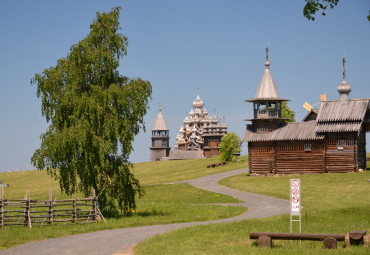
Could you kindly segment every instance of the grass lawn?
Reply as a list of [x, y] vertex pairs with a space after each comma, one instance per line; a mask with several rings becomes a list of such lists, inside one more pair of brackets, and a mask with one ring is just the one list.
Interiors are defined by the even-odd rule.
[[[273, 196], [278, 198], [289, 199], [289, 179], [297, 178], [301, 179], [301, 188], [303, 212], [302, 217], [302, 232], [311, 233], [334, 233], [343, 234], [355, 230], [366, 230], [370, 233], [370, 185], [368, 181], [370, 177], [370, 171], [363, 173], [333, 174], [268, 177], [250, 177], [244, 174], [221, 180], [221, 184], [241, 190]], [[238, 222], [204, 226], [198, 226], [179, 230], [151, 238], [138, 245], [137, 254], [319, 254], [369, 254], [370, 248], [357, 247], [343, 248], [343, 242], [338, 242], [338, 249], [334, 251], [324, 250], [321, 242], [307, 241], [300, 243], [296, 241], [273, 241], [273, 249], [258, 248], [255, 241], [249, 240], [249, 231], [289, 232], [289, 214], [265, 219], [246, 220]], [[298, 223], [294, 229], [298, 230]]]
[[199, 159], [179, 161], [178, 160], [170, 161], [164, 161], [150, 162], [138, 163], [134, 165], [134, 174], [139, 180], [142, 185], [153, 184], [172, 182], [193, 179], [199, 177], [222, 172], [244, 168], [248, 168], [248, 156], [240, 156], [240, 162], [230, 162], [228, 165], [220, 166], [213, 168], [207, 168], [207, 165], [217, 163], [221, 162], [220, 161], [219, 157], [215, 157], [207, 159]]
[[[42, 227], [35, 225], [30, 229], [22, 227], [6, 227], [0, 230], [0, 249], [8, 248], [15, 245], [36, 240], [107, 229], [147, 225], [210, 220], [231, 217], [240, 214], [246, 210], [244, 207], [229, 207], [206, 204], [211, 203], [236, 203], [241, 201], [230, 197], [197, 189], [187, 184], [170, 184], [162, 185], [157, 183], [171, 182], [188, 179], [237, 168], [247, 165], [246, 161], [232, 163], [226, 166], [208, 169], [206, 165], [218, 160], [214, 159], [206, 159], [183, 161], [175, 161], [176, 164], [169, 162], [154, 162], [135, 164], [135, 173], [143, 184], [152, 184], [145, 187], [146, 195], [137, 200], [137, 210], [130, 216], [123, 216], [119, 218], [107, 218], [107, 223], [101, 222], [94, 224], [54, 226], [46, 226]], [[31, 189], [31, 199], [48, 199], [49, 190], [51, 186], [55, 199], [71, 198], [66, 195], [60, 193], [58, 182], [50, 178], [45, 171], [25, 171], [21, 172], [0, 173], [0, 179], [11, 186], [5, 189], [6, 199], [23, 199], [27, 189]], [[84, 197], [81, 193], [76, 197]]]

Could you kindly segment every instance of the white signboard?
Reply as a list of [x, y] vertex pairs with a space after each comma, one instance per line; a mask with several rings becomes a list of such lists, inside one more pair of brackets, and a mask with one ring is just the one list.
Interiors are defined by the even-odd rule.
[[290, 182], [290, 209], [291, 215], [300, 215], [300, 202], [301, 204], [300, 197], [300, 179], [291, 179]]

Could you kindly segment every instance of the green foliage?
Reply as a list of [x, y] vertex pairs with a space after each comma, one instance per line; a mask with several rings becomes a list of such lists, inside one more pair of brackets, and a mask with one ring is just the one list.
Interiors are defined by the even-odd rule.
[[221, 139], [220, 148], [220, 159], [223, 161], [232, 161], [236, 158], [234, 154], [242, 152], [241, 151], [241, 141], [238, 135], [233, 132], [232, 133], [228, 133], [224, 135]]
[[41, 74], [37, 73], [31, 81], [31, 85], [37, 85], [37, 96], [42, 99], [42, 114], [50, 124], [48, 130], [40, 136], [42, 141], [40, 149], [36, 150], [31, 160], [33, 165], [39, 169], [46, 169], [51, 176], [59, 180], [61, 190], [71, 195], [77, 190], [82, 191], [85, 195], [89, 195], [91, 186], [96, 189], [101, 209], [116, 211], [117, 205], [125, 212], [135, 208], [135, 193], [142, 194], [142, 188], [131, 172], [132, 165], [127, 159], [132, 150], [132, 142], [135, 136], [144, 125], [143, 117], [147, 111], [152, 89], [150, 83], [139, 78], [131, 79], [120, 75], [117, 69], [119, 65], [119, 58], [127, 54], [128, 38], [120, 33], [119, 19], [120, 7], [115, 7], [108, 13], [97, 13], [97, 17], [90, 26], [90, 33], [82, 40], [71, 47], [68, 55], [58, 60], [56, 66], [44, 70]]
[[[332, 10], [338, 4], [339, 0], [304, 0], [306, 1], [306, 5], [304, 6], [303, 13], [305, 17], [309, 20], [314, 21], [315, 19], [314, 15], [315, 15], [317, 11], [322, 10], [322, 16], [326, 16], [326, 12], [328, 5]], [[368, 21], [370, 21], [370, 11], [369, 9], [369, 14], [367, 17]]]
[[283, 101], [285, 102], [282, 102], [282, 110], [281, 115], [282, 113], [282, 118], [288, 119], [285, 121], [287, 122], [295, 122], [295, 112], [288, 107], [287, 102]]
[[309, 20], [310, 20], [314, 21], [315, 19], [314, 15], [315, 15], [317, 11], [322, 10], [322, 16], [325, 16], [326, 14], [326, 10], [328, 6], [332, 9], [338, 4], [339, 0], [304, 0], [306, 1], [306, 5], [304, 6], [303, 13], [305, 17]]

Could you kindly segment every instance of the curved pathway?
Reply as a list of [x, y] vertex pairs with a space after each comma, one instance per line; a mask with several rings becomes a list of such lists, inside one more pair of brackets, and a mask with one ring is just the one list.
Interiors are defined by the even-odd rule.
[[231, 205], [246, 206], [248, 211], [240, 215], [231, 218], [201, 222], [178, 223], [174, 224], [145, 226], [107, 230], [81, 234], [58, 238], [54, 238], [41, 241], [36, 241], [16, 246], [0, 252], [0, 254], [98, 254], [133, 254], [133, 249], [135, 245], [150, 237], [177, 229], [191, 226], [212, 224], [216, 223], [229, 222], [253, 218], [261, 218], [289, 213], [289, 202], [284, 200], [236, 190], [222, 186], [217, 184], [219, 180], [232, 176], [248, 172], [248, 169], [241, 169], [237, 170], [201, 177], [196, 179], [178, 182], [181, 183], [187, 183], [198, 188], [206, 190], [231, 196], [245, 202]]

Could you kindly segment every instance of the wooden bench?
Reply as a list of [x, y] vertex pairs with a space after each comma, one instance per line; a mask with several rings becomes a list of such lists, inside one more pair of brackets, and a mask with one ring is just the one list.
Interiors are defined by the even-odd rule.
[[272, 239], [279, 240], [302, 240], [319, 241], [323, 241], [324, 245], [324, 248], [329, 249], [337, 249], [337, 241], [345, 241], [346, 235], [342, 234], [323, 234], [301, 233], [294, 233], [274, 232], [250, 232], [250, 239], [258, 239], [258, 246], [267, 247], [272, 248]]

